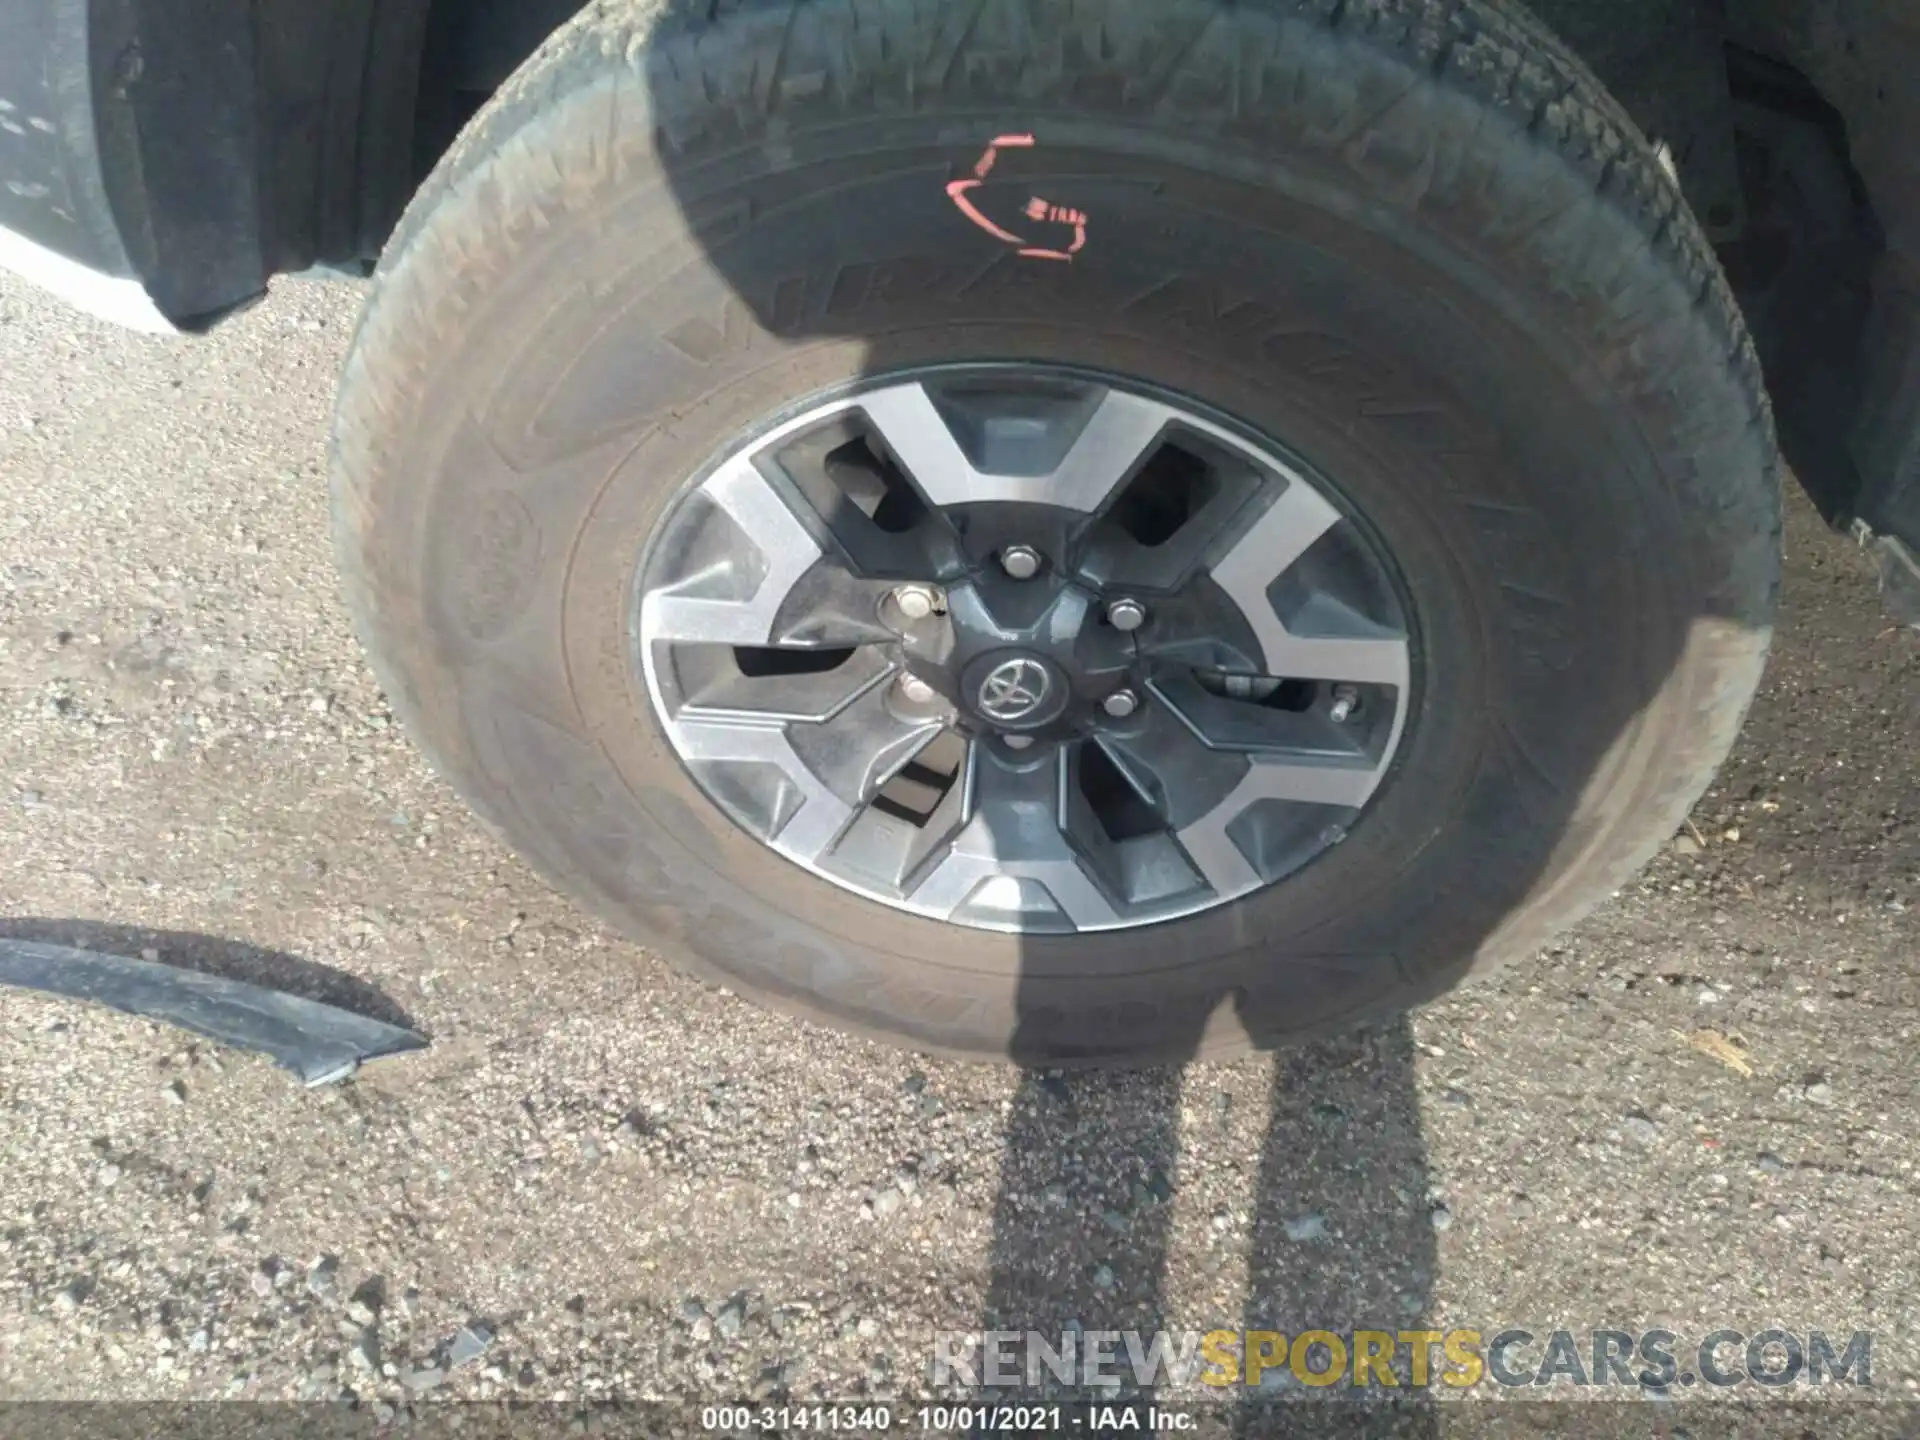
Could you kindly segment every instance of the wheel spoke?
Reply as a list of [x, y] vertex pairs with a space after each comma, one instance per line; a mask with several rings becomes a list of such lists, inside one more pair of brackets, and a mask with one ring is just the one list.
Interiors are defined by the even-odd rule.
[[1239, 784], [1250, 764], [1246, 757], [1211, 748], [1156, 692], [1149, 691], [1149, 699], [1132, 726], [1096, 736], [1095, 742], [1107, 754], [1134, 790], [1151, 805], [1167, 826], [1176, 829], [1205, 815]]
[[1261, 636], [1268, 674], [1291, 678], [1385, 685], [1404, 690], [1409, 670], [1408, 647], [1404, 638], [1386, 635], [1333, 637], [1292, 635], [1276, 624], [1279, 633]]
[[742, 818], [784, 853], [809, 864], [833, 845], [854, 815], [854, 806], [838, 796], [810, 771], [793, 749], [785, 725], [756, 725], [733, 721], [683, 717], [675, 724], [675, 738], [682, 758], [720, 794], [751, 797], [752, 807]]
[[822, 869], [899, 898], [913, 883], [913, 878], [954, 835], [965, 821], [968, 744], [958, 733], [936, 727], [894, 750], [894, 768], [859, 811], [830, 854], [823, 858]]
[[868, 646], [827, 651], [702, 645], [674, 646], [670, 662], [682, 702], [675, 714], [689, 718], [812, 721], [826, 721], [894, 672], [893, 666], [878, 647]]
[[878, 684], [867, 688], [842, 710], [819, 722], [792, 726], [788, 737], [794, 754], [839, 798], [855, 808], [869, 803], [887, 781], [941, 732], [952, 716], [951, 707], [944, 704], [913, 714], [897, 713], [889, 701], [890, 685]]
[[[1280, 801], [1290, 805], [1358, 809], [1369, 799], [1385, 767], [1380, 752], [1370, 748], [1363, 731], [1331, 721], [1323, 705], [1299, 711], [1269, 708], [1256, 699], [1232, 699], [1205, 689], [1190, 673], [1175, 673], [1158, 679], [1149, 687], [1176, 725], [1188, 732], [1193, 744], [1237, 760], [1243, 767], [1230, 784], [1187, 800], [1172, 819], [1179, 843], [1216, 894], [1231, 894], [1258, 880], [1259, 866], [1243, 850], [1241, 841], [1270, 837], [1276, 827], [1256, 823], [1252, 835], [1235, 836], [1233, 828], [1252, 807]], [[1325, 824], [1296, 810], [1284, 828], [1297, 831]], [[1185, 773], [1202, 773], [1169, 742], [1163, 741]], [[1257, 819], [1273, 818], [1263, 810]]]
[[1390, 685], [1404, 690], [1409, 666], [1406, 637], [1376, 625], [1331, 600], [1303, 606], [1291, 628], [1278, 614], [1269, 593], [1274, 580], [1301, 559], [1342, 517], [1331, 504], [1302, 481], [1294, 480], [1213, 565], [1212, 578], [1241, 608], [1261, 649], [1264, 674], [1281, 677]]
[[1042, 473], [1002, 473], [989, 461], [977, 466], [924, 385], [910, 383], [891, 386], [862, 397], [859, 404], [882, 440], [931, 505], [942, 506], [1000, 501], [1044, 504], [1087, 513], [1098, 510], [1126, 480], [1176, 414], [1167, 406], [1119, 391], [1105, 390], [1090, 411], [1065, 411], [1061, 420], [1021, 419], [1023, 426], [1079, 424], [1079, 429], [1057, 463]]
[[946, 917], [996, 928], [1046, 930], [1087, 929], [1113, 925], [1120, 919], [1112, 901], [1089, 873], [1062, 828], [1062, 794], [1065, 775], [1065, 752], [1054, 751], [1035, 761], [1010, 763], [995, 753], [998, 747], [982, 744], [973, 748], [970, 817], [941, 859], [909, 895], [915, 906]]
[[743, 555], [737, 542], [673, 584], [646, 594], [641, 607], [641, 633], [644, 641], [699, 642], [763, 646], [772, 640], [782, 604], [795, 585], [822, 556], [822, 548], [792, 508], [747, 456], [737, 456], [721, 467], [696, 493], [725, 516], [750, 551]]
[[[1333, 722], [1322, 707], [1297, 710], [1269, 707], [1263, 701], [1270, 692], [1236, 699], [1204, 687], [1192, 672], [1176, 671], [1159, 676], [1148, 684], [1151, 692], [1198, 741], [1211, 749], [1373, 767], [1363, 734], [1350, 727]], [[1277, 682], [1266, 680], [1267, 687], [1277, 687]]]
[[1257, 755], [1240, 784], [1207, 814], [1176, 832], [1180, 845], [1217, 895], [1230, 895], [1260, 883], [1265, 879], [1237, 842], [1231, 828], [1252, 806], [1264, 801], [1281, 801], [1357, 809], [1366, 802], [1379, 780], [1377, 769], [1371, 765]]
[[1271, 607], [1264, 604], [1268, 586], [1340, 520], [1339, 511], [1309, 486], [1296, 480], [1289, 483], [1212, 567], [1213, 578], [1251, 614]]
[[1042, 480], [1045, 502], [1088, 513], [1099, 510], [1130, 476], [1175, 417], [1168, 407], [1120, 392], [1108, 391], [1056, 470]]

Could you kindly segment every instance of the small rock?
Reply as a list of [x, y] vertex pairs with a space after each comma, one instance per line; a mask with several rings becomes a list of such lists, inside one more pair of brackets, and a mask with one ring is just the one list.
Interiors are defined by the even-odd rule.
[[582, 1160], [589, 1164], [597, 1163], [602, 1157], [602, 1150], [597, 1141], [591, 1136], [583, 1136], [580, 1142], [580, 1152]]
[[903, 1082], [903, 1089], [909, 1094], [919, 1094], [926, 1090], [927, 1084], [927, 1077], [922, 1073], [916, 1070], [908, 1073]]
[[1511, 1198], [1509, 1206], [1511, 1214], [1517, 1219], [1530, 1219], [1535, 1213], [1536, 1208], [1531, 1198], [1523, 1194], [1516, 1194]]
[[160, 959], [160, 951], [154, 947], [143, 947], [140, 952], [140, 958], [144, 961], [150, 963], [157, 963]]
[[438, 1366], [430, 1366], [425, 1368], [409, 1370], [401, 1373], [399, 1381], [402, 1387], [413, 1393], [419, 1394], [428, 1392], [436, 1388], [446, 1380], [448, 1371]]
[[275, 1286], [274, 1281], [276, 1266], [272, 1260], [265, 1260], [256, 1267], [250, 1278], [250, 1287], [255, 1296], [262, 1299], [269, 1298], [274, 1294]]
[[332, 1294], [337, 1285], [338, 1262], [333, 1256], [323, 1256], [316, 1259], [309, 1268], [306, 1278], [306, 1287], [312, 1296], [323, 1299]]
[[77, 1279], [63, 1287], [54, 1295], [52, 1303], [56, 1311], [63, 1314], [71, 1314], [76, 1312], [84, 1295], [84, 1286]]
[[745, 1324], [745, 1303], [743, 1298], [736, 1296], [723, 1305], [714, 1317], [714, 1329], [723, 1339], [732, 1340], [738, 1337]]
[[1043, 1199], [1048, 1205], [1056, 1207], [1063, 1207], [1067, 1205], [1070, 1197], [1067, 1187], [1059, 1181], [1048, 1183], [1043, 1192]]
[[208, 1352], [211, 1342], [210, 1332], [204, 1327], [195, 1331], [189, 1338], [187, 1346], [190, 1353], [201, 1354]]
[[1782, 1173], [1786, 1168], [1784, 1163], [1775, 1153], [1762, 1151], [1756, 1159], [1756, 1166], [1765, 1173], [1774, 1174]]
[[1289, 1240], [1297, 1242], [1316, 1241], [1325, 1238], [1326, 1228], [1324, 1217], [1317, 1213], [1308, 1213], [1284, 1221], [1284, 1231]]
[[1465, 1092], [1455, 1087], [1449, 1087], [1442, 1091], [1441, 1097], [1442, 1103], [1461, 1108], [1469, 1107], [1472, 1103], [1471, 1097]]
[[1803, 1092], [1805, 1099], [1811, 1103], [1824, 1106], [1833, 1104], [1834, 1094], [1831, 1085], [1824, 1081], [1819, 1081], [1806, 1086]]
[[1445, 1233], [1453, 1226], [1453, 1216], [1450, 1210], [1444, 1205], [1437, 1205], [1430, 1211], [1429, 1218], [1433, 1229], [1437, 1232]]
[[1675, 854], [1684, 857], [1697, 856], [1701, 851], [1701, 846], [1690, 835], [1679, 835], [1673, 840], [1671, 848]]
[[873, 1339], [879, 1332], [879, 1323], [870, 1315], [859, 1319], [855, 1326], [855, 1332], [861, 1339]]
[[1649, 1145], [1657, 1141], [1659, 1134], [1658, 1124], [1648, 1117], [1636, 1114], [1625, 1118], [1622, 1125], [1623, 1132], [1630, 1138], [1639, 1143]]
[[1123, 1231], [1128, 1226], [1128, 1217], [1123, 1213], [1114, 1209], [1104, 1209], [1101, 1214], [1102, 1223], [1115, 1232]]
[[681, 1322], [691, 1324], [700, 1319], [706, 1318], [708, 1313], [703, 1302], [698, 1297], [689, 1297], [680, 1302], [675, 1314]]
[[1091, 1274], [1091, 1282], [1096, 1288], [1104, 1291], [1113, 1289], [1117, 1282], [1117, 1277], [1109, 1265], [1102, 1263], [1094, 1268]]
[[494, 1334], [488, 1326], [477, 1321], [469, 1321], [453, 1338], [448, 1350], [448, 1363], [450, 1368], [457, 1368], [478, 1358], [485, 1353], [494, 1341]]
[[379, 1370], [379, 1342], [377, 1332], [369, 1328], [363, 1328], [356, 1336], [347, 1353], [348, 1361], [354, 1369], [370, 1373]]
[[164, 1087], [162, 1093], [163, 1098], [167, 1103], [177, 1106], [185, 1105], [187, 1094], [186, 1089], [181, 1079], [175, 1078]]
[[116, 1163], [109, 1161], [100, 1165], [96, 1172], [96, 1183], [100, 1189], [108, 1189], [117, 1184], [122, 1177], [122, 1167]]
[[1164, 1204], [1171, 1201], [1175, 1193], [1175, 1186], [1168, 1172], [1163, 1167], [1155, 1166], [1150, 1169], [1146, 1186], [1147, 1196], [1156, 1203]]
[[871, 1203], [876, 1214], [883, 1217], [895, 1212], [902, 1206], [903, 1198], [897, 1190], [889, 1188], [881, 1191], [874, 1196]]
[[371, 1327], [378, 1323], [378, 1310], [373, 1294], [363, 1287], [349, 1300], [344, 1308], [346, 1318], [358, 1326]]

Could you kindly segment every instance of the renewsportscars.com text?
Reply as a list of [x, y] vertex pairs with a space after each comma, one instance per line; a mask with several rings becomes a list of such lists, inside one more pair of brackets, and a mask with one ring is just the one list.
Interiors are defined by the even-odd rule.
[[1312, 1388], [1337, 1386], [1465, 1389], [1488, 1384], [1511, 1388], [1626, 1387], [1653, 1390], [1690, 1387], [1871, 1385], [1873, 1333], [1856, 1330], [1837, 1340], [1821, 1330], [1720, 1328], [1693, 1340], [1668, 1330], [1537, 1330], [1512, 1326], [1497, 1329], [1304, 1331], [1220, 1330], [1201, 1332], [1068, 1330], [1052, 1336], [1028, 1330], [936, 1335], [931, 1379], [938, 1385], [1028, 1388], [1050, 1383], [1079, 1387], [1204, 1388], [1257, 1387], [1290, 1382]]

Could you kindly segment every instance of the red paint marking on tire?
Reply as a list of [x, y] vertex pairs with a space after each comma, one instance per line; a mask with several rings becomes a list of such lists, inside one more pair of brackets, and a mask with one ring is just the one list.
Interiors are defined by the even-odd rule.
[[1074, 236], [1064, 249], [1035, 244], [1005, 229], [982, 213], [968, 194], [983, 183], [994, 167], [1000, 150], [1004, 148], [1033, 148], [1036, 142], [1032, 134], [1005, 134], [993, 139], [973, 167], [972, 177], [947, 182], [946, 193], [963, 215], [978, 227], [1001, 242], [1014, 246], [1018, 255], [1028, 258], [1070, 261], [1086, 244], [1088, 216], [1085, 212], [1053, 204], [1037, 196], [1031, 198], [1021, 212], [1034, 222], [1073, 225]]
[[1013, 134], [996, 137], [974, 167], [974, 173], [977, 179], [984, 179], [994, 165], [999, 149], [1004, 148], [1031, 148], [1035, 143], [1032, 134]]

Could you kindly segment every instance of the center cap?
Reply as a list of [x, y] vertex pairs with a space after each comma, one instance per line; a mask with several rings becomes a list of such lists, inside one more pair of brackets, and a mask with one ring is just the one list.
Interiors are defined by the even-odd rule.
[[967, 667], [960, 688], [966, 704], [987, 723], [998, 728], [1016, 730], [1036, 728], [1056, 718], [1069, 700], [1067, 680], [1047, 660], [1025, 651], [1000, 650], [979, 656]]

